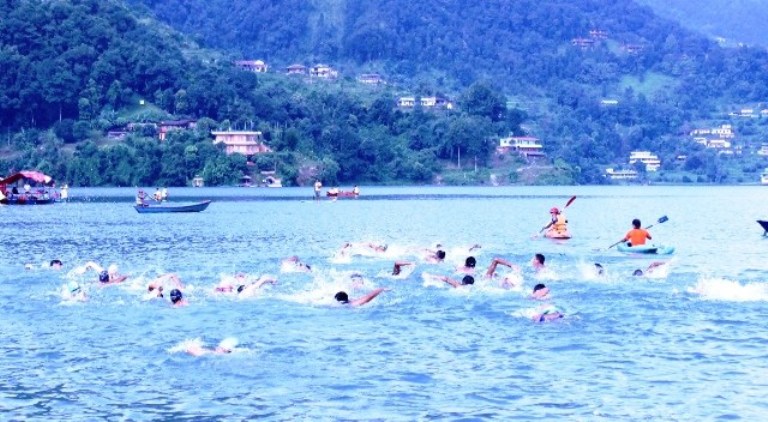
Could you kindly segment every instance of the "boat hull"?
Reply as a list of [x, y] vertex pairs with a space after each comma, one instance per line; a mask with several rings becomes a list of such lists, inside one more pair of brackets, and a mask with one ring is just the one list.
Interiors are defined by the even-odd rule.
[[52, 204], [56, 201], [52, 198], [27, 198], [23, 199], [19, 198], [4, 198], [6, 199], [0, 200], [0, 204], [13, 205], [47, 205]]
[[172, 206], [164, 205], [135, 205], [134, 208], [139, 213], [173, 213], [196, 212], [200, 212], [206, 209], [211, 202], [210, 199], [199, 203], [184, 205], [176, 205]]
[[670, 246], [655, 245], [651, 245], [629, 246], [624, 243], [620, 243], [617, 248], [620, 252], [627, 253], [636, 254], [659, 255], [668, 255], [674, 253], [675, 248]]
[[763, 236], [768, 235], [768, 220], [757, 220], [758, 224], [763, 228], [764, 232]]
[[565, 230], [566, 231], [560, 231], [550, 230], [552, 231], [547, 231], [544, 236], [547, 238], [558, 240], [564, 240], [571, 239], [571, 235], [569, 231]]

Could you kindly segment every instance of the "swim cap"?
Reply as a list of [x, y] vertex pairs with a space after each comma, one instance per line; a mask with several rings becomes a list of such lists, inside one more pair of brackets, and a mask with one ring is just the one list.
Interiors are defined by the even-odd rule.
[[103, 283], [109, 282], [109, 273], [105, 270], [104, 270], [100, 272], [99, 277], [99, 281]]
[[59, 265], [63, 265], [62, 261], [58, 259], [53, 259], [52, 261], [51, 259], [49, 266]]
[[474, 268], [476, 265], [476, 260], [474, 257], [470, 256], [465, 261], [465, 266], [467, 267]]
[[171, 290], [170, 295], [171, 300], [174, 304], [180, 301], [183, 297], [182, 292], [178, 289], [175, 289]]
[[445, 251], [441, 250], [438, 250], [436, 253], [436, 257], [441, 260], [443, 260], [444, 259], [446, 255]]
[[467, 275], [463, 277], [462, 282], [463, 285], [470, 285], [474, 284], [474, 280], [475, 281], [473, 277], [469, 275]]
[[633, 276], [643, 276], [643, 271], [639, 269], [637, 269], [633, 272]]
[[237, 292], [240, 293], [244, 290], [246, 286], [244, 285], [239, 285], [237, 289]]
[[341, 291], [341, 292], [336, 293], [335, 298], [338, 301], [345, 304], [349, 302], [349, 300], [348, 296], [346, 292]]
[[559, 213], [559, 209], [557, 207], [553, 207], [552, 209], [551, 207], [550, 213], [560, 214]]

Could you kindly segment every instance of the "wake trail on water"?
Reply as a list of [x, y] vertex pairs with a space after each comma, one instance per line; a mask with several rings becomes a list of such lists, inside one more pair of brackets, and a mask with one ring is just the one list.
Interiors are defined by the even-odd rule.
[[739, 302], [768, 301], [768, 283], [764, 282], [753, 282], [742, 284], [738, 281], [715, 277], [701, 277], [694, 286], [688, 288], [687, 292], [698, 296], [705, 300], [716, 301]]

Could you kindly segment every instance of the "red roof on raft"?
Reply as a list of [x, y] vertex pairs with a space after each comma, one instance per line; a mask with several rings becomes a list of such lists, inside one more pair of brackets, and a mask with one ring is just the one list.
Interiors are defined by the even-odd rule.
[[48, 184], [53, 181], [52, 177], [44, 174], [44, 173], [36, 171], [21, 171], [10, 176], [4, 179], [0, 180], [0, 185], [5, 185], [13, 183], [21, 179], [28, 179], [40, 183]]

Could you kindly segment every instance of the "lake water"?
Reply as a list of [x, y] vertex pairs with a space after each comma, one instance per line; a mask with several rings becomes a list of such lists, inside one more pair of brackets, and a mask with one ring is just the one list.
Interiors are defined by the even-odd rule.
[[[238, 188], [170, 189], [172, 204], [213, 199], [206, 212], [186, 214], [138, 214], [132, 207], [134, 189], [70, 189], [71, 203], [48, 206], [0, 207], [5, 251], [0, 257], [0, 351], [0, 414], [2, 419], [95, 420], [247, 420], [261, 417], [284, 420], [510, 420], [674, 420], [761, 419], [768, 414], [768, 259], [768, 242], [755, 220], [768, 217], [768, 189], [761, 187], [650, 187], [363, 188], [361, 198], [313, 201], [311, 188], [258, 189]], [[650, 229], [656, 243], [677, 247], [674, 255], [656, 258], [627, 256], [607, 247], [625, 235], [634, 217], [650, 225], [664, 215], [670, 219]], [[212, 292], [216, 284], [238, 272], [275, 275], [279, 282], [247, 298]], [[167, 271], [180, 275], [189, 306], [173, 309], [167, 301], [145, 300], [146, 284]], [[560, 243], [532, 237], [547, 222], [551, 206], [562, 207], [572, 195], [578, 196], [566, 211], [574, 239]], [[462, 278], [454, 272], [473, 244], [479, 244], [477, 284], [456, 289], [427, 277], [425, 273]], [[501, 257], [522, 266], [522, 287], [507, 289], [481, 275], [493, 257]], [[542, 303], [527, 298], [536, 283], [546, 283], [552, 290], [552, 302], [565, 311], [564, 320], [536, 324], [530, 319]], [[116, 265], [130, 278], [123, 284], [100, 287], [95, 272], [77, 270], [88, 261]], [[333, 293], [345, 289], [355, 298], [377, 287], [390, 288], [364, 307], [350, 308], [335, 304]], [[387, 243], [387, 252], [342, 258], [335, 254], [346, 241]], [[193, 357], [182, 350], [194, 343], [214, 347], [223, 339], [239, 342], [232, 354]], [[444, 264], [425, 264], [413, 252], [441, 243], [449, 254]], [[281, 272], [280, 259], [294, 254], [312, 266], [312, 273]], [[62, 285], [80, 282], [90, 299], [74, 303], [61, 299]], [[394, 260], [412, 260], [419, 264], [405, 277], [389, 276]], [[661, 259], [668, 264], [650, 277], [631, 277], [632, 271]], [[535, 274], [528, 263], [537, 251], [546, 255], [548, 271]], [[48, 261], [57, 257], [65, 263], [62, 271], [47, 270]], [[594, 262], [604, 265], [607, 276], [595, 276]], [[352, 273], [362, 273], [365, 282], [352, 284]]]

